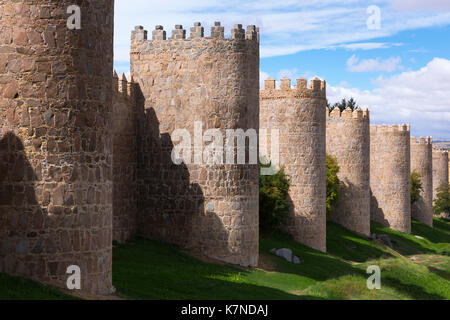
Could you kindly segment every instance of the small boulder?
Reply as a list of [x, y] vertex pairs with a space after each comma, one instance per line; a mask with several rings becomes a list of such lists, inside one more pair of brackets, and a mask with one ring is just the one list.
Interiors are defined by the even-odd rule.
[[423, 239], [421, 240], [425, 239], [421, 236], [415, 235], [413, 236], [419, 239]]
[[275, 249], [276, 248], [272, 249], [271, 248], [270, 253], [271, 253], [275, 255], [283, 258], [289, 262], [292, 262], [292, 250], [287, 248]]
[[294, 256], [293, 261], [294, 264], [299, 264], [303, 262], [304, 261], [300, 260], [297, 256]]

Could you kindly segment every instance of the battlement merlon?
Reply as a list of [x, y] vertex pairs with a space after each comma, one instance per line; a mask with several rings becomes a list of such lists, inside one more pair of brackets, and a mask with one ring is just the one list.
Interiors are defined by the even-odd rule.
[[127, 78], [125, 74], [121, 72], [118, 76], [115, 70], [113, 72], [113, 76], [114, 92], [117, 96], [126, 100], [132, 100], [134, 96], [135, 92], [135, 87], [136, 83], [134, 81], [131, 75]]
[[370, 113], [368, 109], [363, 110], [359, 108], [356, 109], [352, 111], [350, 108], [346, 108], [342, 113], [339, 108], [335, 107], [332, 111], [333, 112], [327, 112], [326, 114], [328, 118], [331, 118], [344, 120], [351, 119], [370, 120]]
[[272, 78], [268, 77], [264, 82], [264, 88], [260, 92], [260, 97], [263, 99], [279, 99], [289, 97], [315, 97], [326, 98], [326, 81], [318, 78], [317, 77], [311, 80], [310, 79], [309, 87], [306, 78], [298, 78], [295, 86], [292, 88], [290, 79], [285, 77], [280, 80], [280, 87], [278, 90], [276, 87], [276, 81]]
[[132, 32], [131, 39], [133, 43], [133, 41], [142, 42], [148, 39], [148, 33], [146, 29], [145, 31], [143, 26], [136, 26], [134, 30]]
[[416, 137], [411, 136], [411, 144], [427, 145], [432, 146], [432, 137], [430, 136], [426, 137], [426, 138], [421, 136], [419, 139], [414, 138]]
[[[175, 25], [175, 27], [170, 38], [167, 38], [167, 34], [163, 26], [157, 25], [152, 32], [152, 40], [148, 40], [148, 31], [142, 26], [136, 26], [131, 35], [131, 43], [141, 43], [146, 41], [177, 40], [186, 40], [186, 41], [206, 38], [207, 39], [225, 39], [224, 33], [224, 28], [220, 22], [215, 22], [213, 27], [211, 29], [210, 37], [205, 37], [204, 28], [200, 22], [195, 22], [193, 27], [190, 28], [190, 34], [188, 39], [186, 36], [186, 31], [182, 25]], [[230, 38], [227, 40], [249, 40], [259, 42], [259, 29], [254, 25], [247, 26], [246, 30], [243, 29], [242, 24], [236, 24], [232, 29]]]
[[372, 124], [370, 127], [371, 134], [378, 133], [388, 133], [401, 132], [405, 132], [410, 133], [410, 125], [408, 124], [402, 124], [400, 125], [396, 124], [390, 125], [382, 124], [384, 125], [379, 125]]

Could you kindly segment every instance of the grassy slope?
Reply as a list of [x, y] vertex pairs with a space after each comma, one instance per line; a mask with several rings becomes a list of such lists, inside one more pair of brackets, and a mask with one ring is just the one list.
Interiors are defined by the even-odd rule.
[[43, 285], [34, 281], [17, 277], [8, 276], [4, 274], [0, 274], [0, 300], [70, 300], [75, 298], [66, 295], [51, 287]]
[[[262, 269], [246, 270], [234, 267], [204, 263], [181, 252], [176, 247], [158, 242], [141, 239], [114, 248], [114, 257], [113, 282], [122, 297], [137, 299], [328, 299], [450, 299], [450, 259], [449, 255], [450, 223], [435, 218], [435, 228], [430, 228], [418, 222], [413, 222], [413, 235], [404, 234], [373, 224], [373, 232], [379, 234], [388, 234], [394, 241], [394, 251], [378, 243], [367, 240], [333, 223], [328, 224], [327, 238], [328, 254], [324, 254], [306, 247], [294, 241], [288, 236], [280, 234], [263, 237], [260, 244]], [[382, 272], [382, 290], [368, 290], [366, 286], [366, 267], [372, 264], [380, 265]], [[296, 265], [267, 253], [272, 248], [289, 247], [303, 260], [302, 264]], [[414, 237], [419, 234], [423, 239]]]
[[[113, 282], [119, 295], [133, 299], [450, 299], [450, 223], [439, 219], [434, 219], [434, 229], [415, 221], [412, 224], [412, 235], [408, 235], [385, 228], [372, 222], [372, 233], [387, 234], [393, 241], [393, 250], [376, 241], [372, 242], [330, 222], [327, 227], [327, 240], [328, 254], [321, 253], [293, 241], [289, 236], [281, 234], [262, 237], [260, 244], [262, 268], [249, 270], [226, 265], [219, 265], [202, 262], [182, 252], [174, 246], [159, 242], [140, 239], [114, 248], [113, 259]], [[0, 300], [11, 299], [65, 299], [70, 298], [55, 290], [32, 281], [0, 274]], [[368, 290], [366, 286], [366, 267], [373, 264], [381, 266], [382, 290]], [[299, 265], [295, 265], [268, 253], [271, 248], [290, 247], [303, 262]], [[416, 234], [424, 239], [416, 238]]]

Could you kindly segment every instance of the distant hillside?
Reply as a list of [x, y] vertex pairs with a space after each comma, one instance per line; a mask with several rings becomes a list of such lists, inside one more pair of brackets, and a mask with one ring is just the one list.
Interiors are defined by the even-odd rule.
[[449, 149], [450, 151], [450, 139], [433, 139], [433, 148], [438, 149]]

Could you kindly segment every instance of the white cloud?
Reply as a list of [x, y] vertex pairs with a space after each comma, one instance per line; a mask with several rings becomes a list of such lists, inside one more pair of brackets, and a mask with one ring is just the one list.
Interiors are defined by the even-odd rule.
[[402, 68], [401, 63], [401, 57], [393, 57], [383, 60], [381, 58], [371, 59], [366, 59], [359, 61], [359, 59], [356, 55], [352, 55], [347, 61], [347, 66], [349, 71], [354, 72], [372, 72], [376, 71], [383, 72], [381, 71], [388, 72], [393, 72]]
[[437, 138], [450, 138], [450, 101], [447, 96], [450, 91], [450, 60], [439, 58], [435, 58], [424, 67], [415, 71], [407, 71], [386, 79], [381, 77], [374, 82], [378, 86], [372, 90], [364, 90], [339, 86], [334, 87], [329, 85], [327, 89], [327, 93], [330, 103], [338, 102], [344, 97], [354, 97], [360, 106], [369, 108], [371, 112], [371, 121], [377, 124], [411, 123], [412, 135], [419, 136], [431, 135]]
[[[343, 45], [352, 50], [384, 47], [379, 44], [355, 44], [366, 43], [371, 40], [392, 35], [405, 30], [450, 24], [450, 12], [446, 1], [431, 0], [425, 1], [436, 11], [403, 11], [393, 10], [391, 0], [303, 0], [287, 0], [282, 2], [270, 0], [198, 0], [194, 1], [176, 0], [161, 1], [157, 0], [133, 0], [131, 5], [128, 0], [116, 0], [115, 41], [115, 61], [129, 62], [129, 44], [131, 31], [135, 25], [143, 25], [149, 32], [149, 38], [155, 25], [160, 24], [164, 26], [169, 36], [175, 24], [183, 24], [188, 31], [195, 21], [200, 21], [205, 27], [206, 36], [213, 21], [221, 21], [228, 35], [234, 24], [239, 23], [246, 25], [254, 24], [261, 28], [261, 57], [267, 57], [291, 54], [304, 50], [330, 48]], [[381, 7], [382, 26], [381, 30], [368, 30], [366, 24], [368, 18], [367, 7], [375, 3]], [[408, 1], [400, 1], [397, 7], [405, 6]]]
[[446, 0], [389, 0], [389, 1], [393, 7], [398, 10], [402, 10], [406, 11], [413, 10], [450, 10], [450, 1]]
[[404, 45], [401, 43], [389, 43], [369, 42], [361, 42], [359, 43], [355, 43], [343, 44], [332, 47], [330, 47], [331, 49], [338, 48], [343, 48], [351, 51], [360, 50], [386, 49], [393, 47], [398, 47]]

